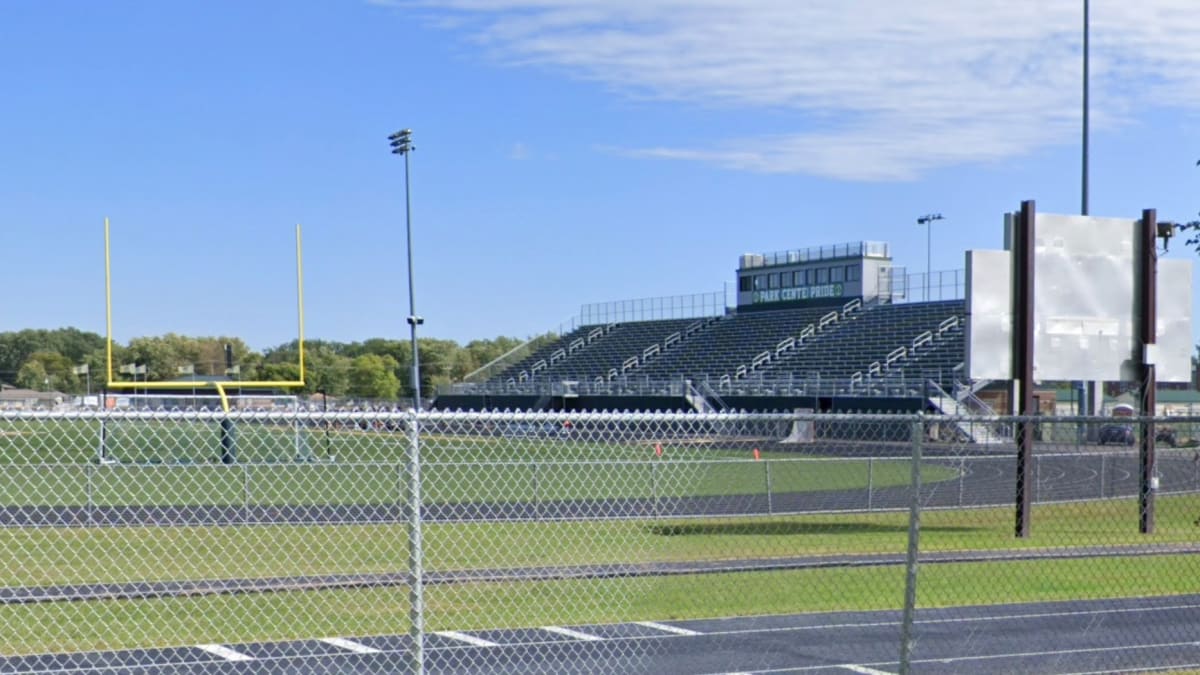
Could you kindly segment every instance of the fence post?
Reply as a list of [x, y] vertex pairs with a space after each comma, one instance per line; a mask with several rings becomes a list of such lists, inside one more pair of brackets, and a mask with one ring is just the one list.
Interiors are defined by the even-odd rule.
[[250, 487], [249, 464], [241, 464], [243, 488], [243, 523], [247, 523], [251, 522], [251, 504]]
[[93, 483], [94, 479], [94, 472], [93, 468], [90, 464], [85, 466], [86, 492], [86, 516], [88, 525], [92, 525], [94, 521], [94, 487]]
[[873, 479], [874, 457], [868, 457], [867, 466], [867, 511], [870, 512], [873, 508]]
[[910, 674], [913, 638], [912, 631], [915, 613], [920, 524], [921, 455], [924, 432], [924, 416], [919, 412], [912, 425], [911, 489], [909, 519], [908, 544], [906, 558], [906, 578], [901, 630], [899, 673], [905, 675]]
[[773, 515], [772, 483], [770, 466], [772, 461], [768, 460], [763, 462], [765, 475], [766, 494], [767, 502], [767, 509], [768, 515]]
[[532, 504], [534, 517], [535, 521], [540, 521], [541, 517], [539, 474], [539, 465], [536, 460], [531, 462]]
[[422, 517], [421, 510], [422, 503], [420, 470], [421, 466], [419, 442], [419, 424], [420, 412], [414, 409], [411, 413], [409, 426], [410, 432], [406, 471], [408, 506], [407, 512], [408, 561], [409, 575], [410, 625], [409, 632], [412, 643], [413, 671], [414, 675], [424, 675], [425, 670], [424, 635]]
[[958, 505], [960, 508], [964, 506], [965, 488], [965, 468], [966, 458], [960, 458], [960, 466], [958, 492]]
[[100, 422], [99, 444], [97, 450], [97, 462], [102, 465], [108, 462], [107, 434], [107, 417], [101, 417]]
[[1041, 502], [1041, 482], [1040, 478], [1041, 460], [1041, 456], [1034, 456], [1034, 482], [1033, 497], [1032, 501], [1036, 504]]
[[1100, 459], [1099, 484], [1099, 499], [1105, 499], [1105, 489], [1106, 463], [1107, 457], [1105, 454], [1101, 454]]
[[657, 519], [660, 515], [659, 492], [658, 488], [657, 461], [651, 461], [651, 477], [652, 499], [652, 504], [653, 516]]

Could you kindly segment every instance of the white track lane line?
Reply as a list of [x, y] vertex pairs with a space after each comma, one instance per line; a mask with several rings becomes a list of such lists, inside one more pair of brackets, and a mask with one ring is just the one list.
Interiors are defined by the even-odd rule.
[[203, 644], [195, 646], [197, 648], [220, 657], [228, 661], [237, 662], [249, 661], [254, 660], [252, 656], [239, 652], [220, 644]]
[[584, 641], [600, 641], [604, 639], [601, 637], [557, 626], [542, 626], [541, 629], [550, 632], [562, 635]]
[[634, 624], [666, 632], [684, 636], [693, 636], [702, 635], [699, 632], [692, 630], [652, 621], [635, 621]]
[[348, 639], [335, 637], [329, 638], [320, 638], [319, 641], [330, 645], [361, 654], [371, 654], [380, 653], [380, 650]]
[[451, 639], [482, 647], [495, 647], [500, 646], [498, 643], [456, 631], [439, 631], [434, 634]]
[[861, 675], [894, 675], [891, 673], [859, 665], [847, 664], [839, 665], [840, 668], [852, 671]]

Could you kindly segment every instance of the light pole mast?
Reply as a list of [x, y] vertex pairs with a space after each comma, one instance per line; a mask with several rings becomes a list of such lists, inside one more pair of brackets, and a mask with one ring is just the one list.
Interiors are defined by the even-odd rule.
[[925, 299], [927, 302], [931, 300], [931, 252], [932, 222], [938, 220], [942, 220], [943, 216], [939, 213], [933, 213], [922, 216], [917, 219], [917, 224], [927, 226], [927, 261]]
[[410, 313], [406, 320], [410, 326], [412, 357], [411, 385], [414, 399], [414, 409], [421, 410], [421, 392], [417, 335], [417, 326], [423, 323], [423, 318], [417, 315], [415, 309], [415, 301], [410, 191], [409, 178], [409, 152], [416, 149], [411, 140], [412, 129], [404, 129], [390, 135], [389, 138], [393, 154], [403, 155], [405, 163], [405, 195], [406, 217], [407, 259]]
[[1083, 0], [1083, 54], [1082, 129], [1082, 154], [1081, 177], [1081, 215], [1089, 215], [1089, 124], [1089, 0]]
[[403, 155], [405, 159], [405, 200], [410, 313], [407, 319], [410, 326], [412, 351], [412, 383], [414, 403], [409, 433], [409, 450], [406, 464], [407, 492], [407, 507], [406, 528], [408, 537], [409, 597], [409, 609], [412, 664], [410, 671], [414, 675], [425, 675], [424, 573], [420, 441], [419, 425], [421, 405], [419, 359], [417, 339], [417, 328], [424, 320], [415, 313], [415, 303], [411, 217], [411, 205], [409, 197], [409, 153], [413, 148], [410, 129], [403, 129], [389, 136], [393, 154]]

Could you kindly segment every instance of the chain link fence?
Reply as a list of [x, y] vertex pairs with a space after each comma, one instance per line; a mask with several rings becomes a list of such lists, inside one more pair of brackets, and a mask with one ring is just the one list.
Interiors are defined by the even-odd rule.
[[[103, 669], [184, 672], [743, 672], [824, 667], [862, 672], [1076, 672], [1111, 663], [1119, 670], [1178, 667], [1200, 660], [1193, 638], [1200, 622], [1200, 457], [1193, 418], [963, 418], [901, 415], [345, 412], [10, 411], [0, 415], [0, 673]], [[1016, 537], [1017, 429], [1033, 435], [1027, 476], [1029, 534]], [[1143, 434], [1158, 440], [1154, 454], [1139, 447]]]

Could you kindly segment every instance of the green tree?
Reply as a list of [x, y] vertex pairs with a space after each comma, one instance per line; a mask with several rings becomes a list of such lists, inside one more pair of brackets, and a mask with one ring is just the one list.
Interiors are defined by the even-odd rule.
[[87, 356], [95, 351], [104, 349], [105, 341], [100, 335], [71, 328], [62, 328], [57, 330], [27, 329], [14, 332], [0, 333], [0, 381], [13, 382], [17, 380], [19, 370], [35, 352], [54, 352], [60, 354], [73, 363], [82, 363]]
[[48, 375], [42, 362], [37, 360], [29, 360], [19, 368], [16, 379], [16, 383], [20, 387], [28, 389], [41, 390], [48, 389]]
[[394, 359], [389, 356], [383, 356], [372, 354], [364, 354], [355, 358], [350, 362], [349, 375], [349, 395], [356, 397], [370, 399], [381, 399], [393, 400], [397, 398], [400, 388], [400, 383], [395, 373], [397, 365]]
[[33, 352], [19, 370], [17, 378], [18, 385], [25, 388], [40, 390], [46, 389], [74, 393], [79, 392], [79, 385], [77, 377], [73, 372], [73, 362], [62, 355], [52, 351]]

